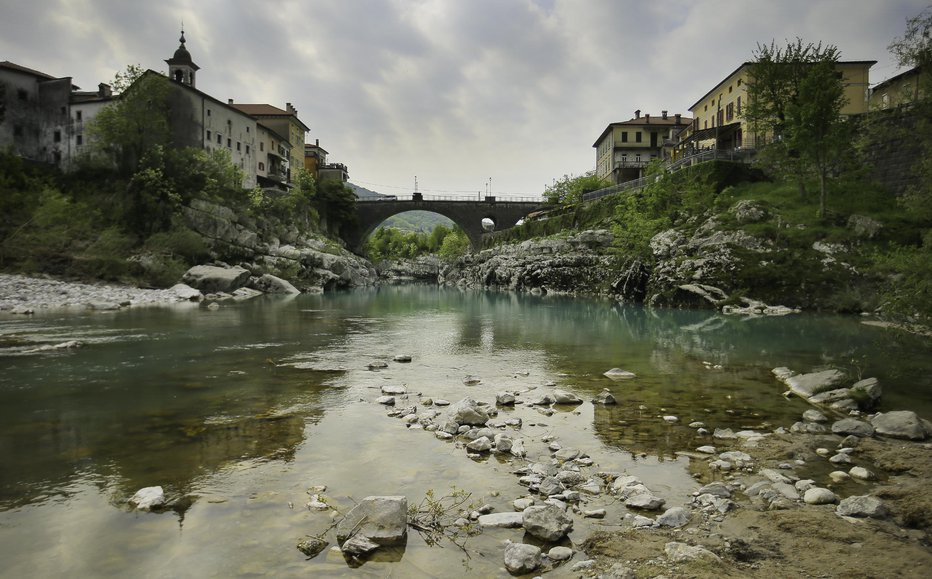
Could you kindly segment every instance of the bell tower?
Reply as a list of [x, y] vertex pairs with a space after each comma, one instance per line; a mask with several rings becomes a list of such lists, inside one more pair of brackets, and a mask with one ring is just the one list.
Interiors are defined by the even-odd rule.
[[169, 66], [169, 77], [174, 81], [196, 88], [195, 73], [199, 68], [193, 61], [191, 56], [185, 46], [184, 31], [182, 27], [181, 36], [179, 40], [180, 44], [171, 59], [165, 61]]

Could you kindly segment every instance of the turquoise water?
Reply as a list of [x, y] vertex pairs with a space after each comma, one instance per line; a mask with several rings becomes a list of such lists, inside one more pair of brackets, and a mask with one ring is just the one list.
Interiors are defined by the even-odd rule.
[[[522, 540], [518, 530], [494, 529], [467, 540], [465, 550], [450, 544], [432, 547], [413, 530], [404, 548], [386, 551], [359, 566], [328, 550], [310, 561], [294, 547], [304, 535], [325, 533], [332, 543], [331, 514], [305, 509], [309, 487], [326, 484], [325, 499], [340, 513], [367, 495], [404, 495], [415, 504], [431, 489], [442, 495], [453, 485], [501, 511], [526, 492], [512, 472], [523, 460], [467, 459], [464, 448], [408, 427], [375, 401], [383, 385], [406, 385], [410, 396], [398, 406], [418, 404], [420, 396], [455, 401], [467, 396], [492, 402], [497, 391], [532, 389], [524, 398], [548, 391], [551, 382], [588, 402], [546, 416], [525, 405], [501, 410], [500, 418], [521, 417], [524, 426], [511, 434], [525, 439], [531, 460], [549, 460], [548, 441], [582, 449], [596, 461], [591, 471], [625, 471], [638, 476], [670, 505], [685, 504], [695, 486], [688, 458], [673, 454], [710, 442], [685, 425], [696, 419], [714, 427], [771, 429], [792, 424], [807, 406], [786, 399], [769, 369], [781, 365], [805, 372], [824, 365], [838, 365], [855, 377], [877, 376], [884, 386], [884, 409], [910, 408], [932, 418], [932, 360], [929, 340], [863, 325], [855, 318], [808, 315], [752, 319], [689, 311], [652, 311], [604, 302], [404, 286], [317, 296], [263, 298], [211, 311], [194, 306], [132, 309], [108, 313], [42, 313], [29, 318], [0, 315], [0, 554], [4, 576], [344, 576], [499, 576], [502, 572], [501, 542]], [[594, 528], [618, 528], [624, 509], [608, 497], [591, 497], [585, 507], [610, 509], [604, 521], [578, 519], [569, 540], [578, 543]], [[160, 513], [132, 512], [125, 503], [137, 489], [160, 484], [174, 505]], [[620, 404], [596, 408], [587, 400], [609, 387]], [[635, 380], [614, 383], [601, 374], [616, 366], [636, 373]], [[412, 363], [393, 363], [395, 354], [411, 354]], [[369, 371], [372, 361], [387, 361], [387, 369]], [[41, 349], [73, 340], [77, 348]], [[467, 374], [482, 379], [476, 386], [463, 385]], [[664, 414], [680, 417], [675, 425], [661, 420]]]

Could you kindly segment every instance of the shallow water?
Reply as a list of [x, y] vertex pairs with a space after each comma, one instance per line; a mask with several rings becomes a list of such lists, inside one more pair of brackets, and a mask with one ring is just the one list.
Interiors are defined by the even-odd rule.
[[[526, 492], [511, 472], [525, 461], [497, 459], [471, 460], [456, 443], [437, 440], [430, 432], [409, 429], [375, 401], [382, 385], [406, 385], [410, 396], [398, 406], [418, 404], [418, 395], [455, 402], [466, 396], [493, 402], [496, 391], [533, 389], [525, 398], [547, 391], [549, 381], [587, 400], [609, 387], [620, 404], [607, 408], [586, 403], [545, 416], [526, 406], [502, 410], [498, 418], [521, 417], [524, 427], [510, 432], [526, 441], [530, 460], [549, 460], [546, 437], [588, 453], [596, 463], [589, 471], [624, 471], [638, 476], [670, 506], [686, 503], [695, 487], [687, 457], [673, 454], [710, 442], [685, 425], [696, 419], [714, 427], [771, 429], [792, 424], [807, 406], [780, 396], [784, 389], [769, 373], [777, 365], [804, 371], [830, 364], [846, 368], [852, 376], [877, 376], [884, 386], [884, 408], [909, 408], [932, 417], [932, 360], [929, 340], [863, 325], [855, 318], [808, 315], [750, 319], [687, 311], [652, 311], [605, 302], [403, 286], [320, 296], [264, 298], [211, 311], [197, 307], [143, 308], [107, 313], [46, 313], [27, 318], [0, 315], [0, 558], [5, 576], [377, 576], [502, 576], [502, 541], [523, 539], [518, 530], [493, 529], [467, 540], [465, 551], [447, 542], [432, 547], [412, 530], [404, 548], [388, 550], [359, 566], [328, 550], [310, 561], [294, 547], [303, 535], [325, 533], [332, 522], [328, 513], [304, 509], [308, 487], [327, 484], [326, 501], [343, 514], [365, 495], [404, 495], [417, 504], [431, 488], [440, 496], [455, 487], [502, 511]], [[578, 543], [594, 528], [618, 528], [625, 510], [608, 496], [587, 497], [586, 509], [605, 507], [610, 514], [602, 521], [578, 518], [569, 540]], [[125, 504], [137, 489], [160, 484], [175, 506], [162, 513], [132, 512]], [[635, 380], [614, 383], [601, 374], [614, 366], [637, 373]], [[389, 365], [371, 372], [366, 364], [380, 359]], [[394, 363], [393, 355], [411, 354], [412, 363]], [[476, 386], [463, 385], [467, 374], [482, 379]], [[663, 421], [664, 414], [680, 417], [674, 425]], [[51, 348], [75, 340], [81, 347]]]

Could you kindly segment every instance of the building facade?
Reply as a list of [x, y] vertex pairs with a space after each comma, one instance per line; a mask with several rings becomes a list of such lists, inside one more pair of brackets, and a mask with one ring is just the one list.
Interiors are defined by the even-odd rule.
[[[677, 149], [679, 155], [688, 155], [707, 149], [730, 150], [755, 148], [766, 141], [768, 135], [757, 135], [747, 123], [744, 114], [748, 101], [747, 87], [753, 72], [754, 62], [745, 62], [711, 89], [688, 109], [694, 118], [691, 126], [682, 133]], [[841, 115], [854, 115], [866, 113], [869, 109], [869, 70], [877, 61], [838, 61], [835, 66], [842, 79], [846, 103], [841, 110]]]
[[870, 110], [885, 110], [908, 106], [924, 97], [921, 79], [921, 71], [919, 67], [915, 67], [894, 76], [876, 85], [870, 92]]
[[266, 104], [242, 104], [230, 102], [231, 106], [255, 119], [272, 131], [285, 138], [289, 144], [289, 156], [286, 177], [289, 184], [295, 176], [292, 171], [304, 166], [304, 147], [306, 133], [310, 130], [297, 116], [297, 111], [290, 103], [286, 103], [286, 109], [282, 109]]
[[627, 121], [609, 124], [593, 145], [596, 150], [596, 176], [615, 184], [641, 178], [647, 166], [652, 160], [664, 159], [676, 141], [678, 134], [690, 125], [692, 119], [684, 117], [680, 114], [670, 115], [664, 110], [659, 116], [641, 115], [641, 111], [637, 110], [634, 117]]
[[10, 147], [20, 156], [26, 159], [63, 166], [71, 155], [69, 132], [70, 120], [70, 95], [74, 88], [71, 77], [58, 78], [4, 60], [0, 65], [0, 148]]

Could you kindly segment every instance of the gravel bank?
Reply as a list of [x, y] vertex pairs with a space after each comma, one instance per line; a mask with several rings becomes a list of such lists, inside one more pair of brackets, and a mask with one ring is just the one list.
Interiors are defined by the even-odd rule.
[[40, 310], [70, 308], [115, 309], [120, 307], [177, 303], [185, 300], [173, 289], [145, 289], [128, 286], [97, 283], [92, 284], [61, 281], [49, 278], [24, 276], [11, 274], [0, 274], [0, 312], [15, 313], [29, 313]]

